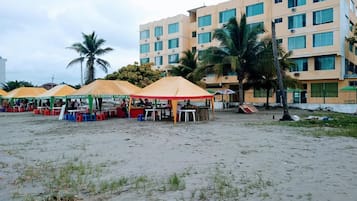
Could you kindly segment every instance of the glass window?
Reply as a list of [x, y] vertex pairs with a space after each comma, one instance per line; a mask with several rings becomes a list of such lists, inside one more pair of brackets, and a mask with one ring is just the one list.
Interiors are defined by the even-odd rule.
[[149, 58], [141, 58], [140, 61], [141, 64], [145, 64], [149, 63]]
[[338, 97], [338, 83], [312, 83], [311, 86], [311, 97]]
[[301, 6], [306, 4], [306, 0], [288, 0], [288, 8], [294, 7]]
[[353, 48], [353, 43], [350, 42], [349, 45], [349, 51], [352, 52]]
[[192, 37], [195, 38], [197, 33], [198, 32], [194, 31], [192, 33]]
[[173, 55], [168, 55], [169, 64], [178, 63], [179, 59], [179, 54], [171, 54]]
[[174, 24], [169, 24], [168, 27], [168, 34], [176, 33], [179, 32], [179, 23], [172, 23]]
[[278, 45], [279, 45], [283, 43], [283, 39], [276, 39]]
[[154, 32], [155, 37], [162, 36], [163, 34], [163, 27], [161, 26], [156, 26], [154, 30], [155, 34]]
[[295, 66], [293, 66], [290, 70], [290, 72], [294, 72], [307, 71], [308, 69], [308, 59], [306, 58], [296, 58], [298, 59], [293, 59], [293, 60], [295, 64]]
[[246, 15], [247, 17], [263, 14], [264, 12], [264, 3], [257, 3], [257, 4], [246, 6]]
[[150, 46], [147, 42], [147, 44], [141, 44], [140, 47], [140, 53], [148, 53], [150, 50]]
[[273, 20], [275, 21], [273, 22], [278, 23], [282, 23], [283, 19], [281, 18], [277, 18]]
[[159, 42], [155, 42], [155, 49], [154, 47], [155, 51], [159, 51], [163, 49], [163, 42], [161, 41], [157, 41]]
[[248, 32], [249, 32], [257, 28], [260, 29], [259, 33], [263, 33], [264, 31], [264, 23], [262, 22], [259, 22], [255, 23], [247, 24]]
[[327, 32], [323, 33], [313, 34], [313, 47], [329, 46], [333, 45], [333, 32]]
[[141, 41], [143, 39], [148, 39], [150, 36], [150, 31], [148, 30], [144, 30], [140, 32], [140, 37]]
[[289, 16], [288, 19], [288, 29], [290, 29], [304, 27], [306, 26], [306, 14], [298, 14], [300, 15]]
[[236, 9], [229, 9], [231, 10], [227, 10], [225, 11], [219, 12], [219, 23], [223, 23], [228, 22], [230, 18], [235, 17], [236, 17]]
[[288, 8], [299, 6], [302, 6], [306, 4], [306, 0], [288, 0]]
[[158, 66], [162, 65], [163, 63], [163, 57], [161, 56], [156, 56], [155, 59], [155, 65]]
[[322, 10], [313, 12], [313, 25], [317, 25], [326, 23], [330, 23], [333, 22], [333, 8], [329, 8], [329, 9]]
[[209, 26], [211, 25], [211, 15], [207, 15], [205, 16], [199, 17], [198, 20], [198, 27]]
[[335, 68], [335, 56], [333, 55], [325, 55], [323, 56], [318, 56], [314, 58], [315, 60], [315, 70], [334, 70]]
[[[255, 89], [254, 87], [254, 97], [266, 97], [267, 95], [267, 90], [265, 89]], [[272, 97], [272, 90], [270, 90], [269, 93], [269, 97]]]
[[198, 44], [208, 43], [211, 42], [211, 32], [208, 32], [204, 33], [198, 34]]
[[313, 0], [313, 3], [322, 2], [326, 0], [324, 0]]
[[275, 3], [282, 3], [282, 0], [275, 0]]
[[168, 49], [177, 48], [179, 47], [179, 39], [177, 38], [173, 39], [170, 39], [168, 42]]
[[289, 37], [288, 40], [288, 50], [301, 49], [306, 48], [306, 36], [297, 36], [295, 37]]
[[354, 52], [356, 56], [357, 54], [357, 47], [355, 47], [355, 51]]

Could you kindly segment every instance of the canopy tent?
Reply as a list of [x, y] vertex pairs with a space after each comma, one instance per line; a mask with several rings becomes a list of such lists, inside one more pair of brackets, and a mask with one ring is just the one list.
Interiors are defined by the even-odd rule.
[[[177, 110], [177, 103], [179, 100], [202, 99], [211, 99], [212, 103], [213, 103], [213, 95], [198, 86], [179, 76], [174, 76], [172, 77], [165, 77], [149, 85], [138, 92], [130, 95], [130, 106], [131, 104], [132, 98], [143, 98], [165, 100], [171, 100], [173, 114], [176, 114]], [[176, 123], [176, 115], [172, 115], [174, 116], [174, 123]], [[212, 104], [212, 112], [213, 110], [213, 104]]]
[[0, 98], [2, 96], [6, 96], [7, 94], [7, 92], [1, 89], [0, 90]]
[[90, 109], [91, 110], [92, 110], [93, 98], [97, 98], [114, 97], [128, 96], [133, 93], [138, 91], [140, 88], [132, 84], [127, 81], [111, 80], [97, 80], [85, 86], [70, 94], [68, 97], [77, 98], [88, 98]]
[[64, 84], [62, 85], [58, 85], [47, 91], [43, 93], [36, 97], [39, 99], [50, 99], [50, 108], [52, 109], [54, 105], [54, 99], [57, 98], [63, 98], [72, 93], [76, 91], [74, 88]]
[[7, 99], [20, 98], [35, 98], [39, 95], [45, 92], [47, 90], [43, 88], [33, 87], [21, 87], [16, 89], [15, 89], [7, 93], [9, 94], [3, 97]]

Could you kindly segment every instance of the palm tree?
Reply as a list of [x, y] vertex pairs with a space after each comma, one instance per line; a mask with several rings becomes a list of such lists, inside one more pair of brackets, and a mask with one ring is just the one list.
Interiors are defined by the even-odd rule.
[[[258, 63], [251, 69], [251, 73], [249, 74], [248, 85], [252, 86], [256, 89], [264, 89], [266, 92], [266, 103], [265, 105], [268, 110], [269, 106], [269, 98], [270, 94], [278, 88], [278, 84], [276, 68], [274, 64], [273, 49], [272, 38], [266, 38], [260, 42], [261, 49], [257, 55], [257, 59]], [[285, 85], [283, 86], [295, 87], [298, 85], [297, 80], [290, 77], [286, 75], [286, 71], [296, 64], [289, 58], [293, 52], [285, 52], [281, 46], [278, 46], [278, 53], [280, 69]]]
[[220, 43], [220, 47], [211, 47], [207, 49], [203, 55], [202, 61], [203, 67], [196, 72], [198, 73], [202, 73], [203, 69], [211, 70], [218, 76], [222, 76], [225, 68], [229, 66], [232, 72], [236, 72], [239, 86], [239, 102], [241, 106], [243, 103], [243, 80], [246, 79], [250, 68], [256, 64], [256, 52], [258, 52], [259, 48], [257, 41], [258, 34], [264, 31], [263, 27], [258, 26], [251, 28], [247, 25], [245, 13], [244, 15], [243, 13], [239, 25], [236, 18], [231, 18], [223, 28], [216, 29], [213, 34], [213, 39], [217, 39]]
[[194, 73], [194, 71], [198, 68], [198, 64], [197, 59], [196, 52], [192, 52], [191, 50], [185, 50], [187, 51], [183, 51], [184, 56], [180, 58], [180, 62], [179, 60], [180, 65], [176, 66], [173, 66], [170, 71], [171, 75], [177, 76], [181, 76], [185, 78], [193, 83], [197, 83], [200, 79], [200, 77], [197, 77]]
[[78, 63], [82, 63], [85, 59], [86, 61], [86, 79], [85, 83], [87, 84], [95, 80], [95, 65], [99, 66], [105, 73], [107, 73], [110, 66], [109, 62], [97, 57], [103, 55], [113, 50], [113, 49], [109, 47], [103, 48], [102, 47], [106, 40], [102, 39], [97, 39], [97, 35], [93, 31], [92, 33], [87, 35], [87, 34], [82, 33], [82, 36], [84, 40], [82, 43], [77, 43], [71, 44], [73, 45], [67, 48], [72, 49], [79, 53], [80, 57], [76, 58], [69, 62], [67, 66], [67, 68], [73, 65]]

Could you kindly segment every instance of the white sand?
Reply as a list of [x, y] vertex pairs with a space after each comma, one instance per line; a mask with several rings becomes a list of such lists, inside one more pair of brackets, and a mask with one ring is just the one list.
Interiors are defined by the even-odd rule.
[[[11, 200], [14, 192], [19, 191], [13, 183], [20, 173], [24, 166], [46, 161], [67, 161], [76, 158], [82, 161], [90, 161], [94, 164], [106, 164], [106, 170], [103, 174], [103, 179], [124, 176], [128, 177], [145, 175], [151, 178], [167, 178], [174, 173], [190, 172], [190, 175], [185, 177], [186, 188], [182, 191], [163, 193], [155, 192], [152, 196], [144, 193], [130, 192], [110, 196], [111, 200], [189, 200], [192, 193], [196, 189], [207, 187], [208, 179], [217, 167], [224, 172], [229, 172], [238, 177], [245, 175], [252, 177], [258, 174], [264, 179], [270, 181], [274, 184], [265, 190], [269, 196], [264, 199], [256, 195], [249, 196], [242, 200], [310, 200], [353, 201], [357, 200], [357, 139], [342, 137], [325, 137], [317, 138], [307, 135], [312, 130], [269, 125], [269, 122], [277, 121], [281, 115], [281, 111], [275, 110], [271, 112], [260, 112], [256, 114], [247, 115], [230, 112], [217, 112], [215, 120], [193, 123], [179, 123], [175, 125], [170, 122], [139, 122], [134, 119], [112, 119], [104, 121], [78, 123], [63, 121], [59, 121], [54, 117], [40, 116], [29, 113], [18, 114], [8, 113], [0, 113], [0, 200]], [[90, 200], [95, 198], [84, 197], [84, 200]], [[293, 115], [299, 111], [291, 111]]]

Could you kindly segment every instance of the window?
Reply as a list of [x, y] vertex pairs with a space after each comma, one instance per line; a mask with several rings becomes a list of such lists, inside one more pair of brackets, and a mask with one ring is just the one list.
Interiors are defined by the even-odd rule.
[[306, 0], [288, 0], [288, 8], [294, 7], [301, 6], [306, 4]]
[[194, 45], [191, 49], [192, 53], [194, 53], [195, 54], [197, 50], [197, 49]]
[[349, 29], [352, 33], [353, 29], [353, 22], [349, 21]]
[[353, 50], [353, 43], [350, 42], [349, 45], [349, 51], [352, 52]]
[[251, 31], [255, 29], [259, 29], [259, 33], [263, 33], [264, 31], [264, 23], [262, 22], [259, 22], [255, 23], [247, 24], [248, 29], [248, 33]]
[[333, 8], [329, 8], [329, 9], [322, 10], [313, 12], [313, 25], [317, 25], [326, 23], [330, 23], [333, 22]]
[[211, 42], [211, 32], [208, 32], [204, 33], [198, 34], [198, 44], [208, 43]]
[[282, 0], [275, 0], [275, 3], [282, 3]]
[[192, 33], [192, 37], [195, 38], [197, 33], [198, 32], [194, 31]]
[[313, 3], [322, 2], [326, 0], [324, 0], [313, 0]]
[[326, 55], [324, 56], [319, 56], [314, 58], [315, 60], [315, 70], [331, 70], [335, 69], [335, 56], [333, 55]]
[[149, 58], [141, 58], [140, 61], [141, 64], [144, 64], [149, 63]]
[[168, 55], [169, 64], [178, 63], [179, 59], [179, 54], [171, 54], [173, 55]]
[[308, 69], [308, 59], [306, 58], [296, 58], [298, 59], [293, 59], [293, 60], [295, 64], [295, 66], [293, 66], [290, 70], [290, 72], [294, 72], [307, 71]]
[[[255, 89], [254, 87], [254, 97], [266, 97], [267, 95], [267, 90], [265, 89]], [[272, 90], [270, 90], [269, 93], [269, 97], [272, 97]]]
[[146, 44], [144, 44], [140, 45], [140, 53], [148, 53], [150, 51], [150, 47], [148, 43]]
[[298, 14], [300, 15], [289, 16], [288, 19], [288, 29], [290, 29], [304, 27], [306, 26], [306, 14]]
[[327, 32], [323, 33], [313, 34], [313, 47], [329, 46], [333, 45], [333, 32]]
[[236, 16], [236, 9], [229, 9], [231, 10], [227, 10], [225, 11], [219, 12], [219, 23], [224, 23], [228, 21], [229, 21], [229, 19]]
[[355, 47], [355, 51], [354, 52], [356, 56], [357, 54], [357, 47]]
[[282, 44], [283, 43], [283, 39], [277, 39], [276, 41], [278, 45]]
[[264, 12], [264, 3], [256, 3], [258, 4], [251, 5], [246, 7], [246, 15], [247, 17], [263, 14]]
[[179, 39], [177, 38], [173, 39], [170, 39], [168, 42], [168, 49], [177, 48], [179, 47]]
[[161, 56], [156, 56], [155, 59], [155, 65], [158, 66], [162, 65], [163, 63], [163, 57]]
[[161, 41], [157, 41], [159, 42], [155, 42], [155, 51], [159, 51], [163, 49], [163, 42]]
[[311, 97], [338, 97], [338, 83], [312, 83], [311, 86]]
[[169, 24], [168, 27], [168, 34], [176, 33], [179, 32], [179, 23], [172, 23], [174, 24]]
[[288, 40], [288, 50], [301, 49], [306, 48], [306, 36], [298, 36], [296, 37], [289, 37]]
[[161, 26], [156, 26], [154, 29], [154, 33], [155, 37], [162, 36], [163, 34], [163, 27]]
[[277, 23], [282, 23], [283, 19], [282, 21], [282, 18], [278, 18], [274, 19], [274, 22]]
[[207, 15], [205, 16], [199, 17], [198, 20], [198, 27], [209, 26], [211, 25], [211, 15]]
[[148, 39], [150, 37], [150, 33], [149, 30], [143, 30], [145, 31], [141, 31], [140, 33], [140, 37], [141, 41], [143, 39]]

